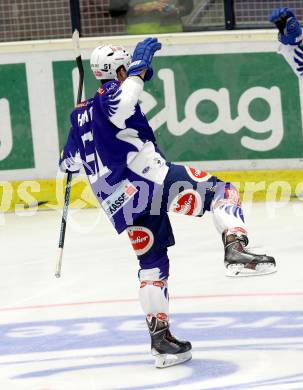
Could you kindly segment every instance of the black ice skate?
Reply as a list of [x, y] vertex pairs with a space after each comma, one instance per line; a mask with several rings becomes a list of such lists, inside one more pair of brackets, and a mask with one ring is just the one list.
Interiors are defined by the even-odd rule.
[[155, 359], [155, 366], [158, 368], [164, 368], [183, 363], [191, 359], [192, 356], [190, 351], [192, 347], [190, 342], [186, 341], [181, 341], [177, 339], [170, 333], [168, 321], [161, 321], [155, 317], [151, 317], [151, 319], [146, 319], [150, 334], [151, 338], [151, 352]]
[[274, 258], [263, 254], [261, 255], [248, 252], [245, 248], [248, 243], [248, 239], [246, 235], [237, 233], [233, 234], [229, 234], [223, 233], [223, 240], [225, 251], [224, 263], [226, 268], [226, 276], [235, 277], [261, 275], [268, 274], [276, 272], [276, 263]]

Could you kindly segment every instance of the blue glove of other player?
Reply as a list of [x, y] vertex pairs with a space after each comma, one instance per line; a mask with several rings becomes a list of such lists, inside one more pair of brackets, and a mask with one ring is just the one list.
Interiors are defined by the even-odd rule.
[[133, 54], [132, 59], [132, 63], [131, 63], [127, 73], [129, 77], [130, 76], [139, 75], [142, 71], [147, 70], [145, 74], [144, 81], [150, 80], [153, 74], [153, 70], [151, 66], [152, 60], [155, 52], [161, 49], [161, 43], [155, 38], [148, 38], [143, 41], [138, 43]]
[[294, 45], [298, 45], [302, 40], [302, 29], [296, 17], [292, 11], [289, 8], [286, 7], [282, 8], [274, 9], [269, 17], [269, 21], [275, 24], [279, 30], [278, 38], [281, 43], [285, 44]]

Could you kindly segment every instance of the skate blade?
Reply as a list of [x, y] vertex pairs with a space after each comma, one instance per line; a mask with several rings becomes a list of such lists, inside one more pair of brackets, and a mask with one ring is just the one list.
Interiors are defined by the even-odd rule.
[[165, 368], [180, 364], [181, 364], [192, 359], [192, 355], [190, 351], [182, 353], [173, 355], [161, 354], [155, 355], [155, 367], [158, 368]]
[[264, 263], [256, 266], [256, 269], [245, 268], [244, 264], [233, 264], [229, 265], [226, 269], [225, 275], [228, 277], [245, 277], [256, 276], [265, 275], [269, 274], [274, 273], [277, 271], [277, 266], [271, 263]]

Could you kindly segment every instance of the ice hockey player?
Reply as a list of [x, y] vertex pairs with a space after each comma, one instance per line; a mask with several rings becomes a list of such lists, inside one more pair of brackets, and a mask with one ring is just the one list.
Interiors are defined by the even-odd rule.
[[118, 233], [127, 230], [131, 242], [140, 264], [139, 276], [140, 284], [139, 296], [150, 334], [152, 353], [155, 357], [157, 367], [161, 368], [184, 362], [191, 358], [191, 342], [177, 340], [169, 331], [169, 305], [167, 281], [169, 274], [169, 260], [166, 249], [174, 244], [174, 238], [167, 211], [194, 216], [202, 216], [205, 211], [211, 211], [217, 228], [223, 239], [225, 254], [224, 258], [227, 276], [243, 276], [267, 274], [277, 271], [274, 257], [249, 253], [246, 248], [248, 242], [247, 231], [237, 189], [230, 183], [226, 183], [206, 172], [187, 166], [176, 165], [166, 160], [164, 155], [158, 148], [154, 134], [138, 102], [145, 83], [153, 77], [152, 61], [154, 53], [160, 49], [161, 45], [156, 38], [148, 38], [136, 45], [132, 58], [123, 47], [114, 45], [98, 46], [91, 55], [91, 68], [97, 80], [101, 80], [101, 84], [95, 96], [80, 104], [71, 114], [71, 130], [60, 163], [61, 170], [77, 171], [80, 167], [75, 156], [79, 154], [93, 191]]
[[283, 55], [286, 60], [290, 65], [298, 77], [303, 77], [303, 41], [302, 28], [293, 11], [286, 7], [274, 9], [269, 17], [270, 22], [274, 23], [277, 27], [279, 31], [278, 35], [278, 39], [281, 43], [279, 49], [279, 53]]

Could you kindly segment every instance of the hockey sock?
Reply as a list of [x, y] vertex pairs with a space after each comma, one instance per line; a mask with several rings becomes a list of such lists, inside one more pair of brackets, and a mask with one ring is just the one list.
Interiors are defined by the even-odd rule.
[[211, 208], [213, 213], [214, 221], [216, 227], [220, 234], [227, 231], [233, 232], [237, 231], [241, 231], [242, 234], [246, 234], [247, 231], [242, 208], [241, 204], [238, 190], [230, 183], [218, 183], [217, 187], [216, 192], [213, 199]]
[[167, 284], [167, 280], [157, 280], [157, 276], [159, 273], [157, 268], [155, 269], [150, 269], [140, 270], [139, 275], [140, 283], [139, 297], [142, 309], [146, 315], [149, 321], [152, 317], [155, 317], [162, 321], [168, 321], [169, 313], [169, 301]]

